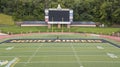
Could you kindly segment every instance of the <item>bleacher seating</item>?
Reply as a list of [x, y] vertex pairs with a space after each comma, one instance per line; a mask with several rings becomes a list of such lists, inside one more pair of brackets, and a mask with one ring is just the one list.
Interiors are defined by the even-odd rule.
[[71, 25], [79, 25], [77, 24], [82, 25], [95, 25], [95, 22], [72, 22]]
[[22, 25], [23, 24], [46, 24], [46, 22], [42, 21], [23, 21]]
[[[47, 26], [48, 24], [44, 21], [22, 21], [24, 22], [20, 25], [23, 26]], [[91, 27], [96, 27], [96, 23], [94, 22], [73, 22], [72, 21], [71, 26], [78, 26]]]
[[20, 25], [23, 26], [47, 26], [47, 23], [44, 21], [22, 21], [24, 22]]
[[72, 21], [71, 26], [79, 26], [92, 27], [96, 27], [96, 23], [94, 22], [73, 22]]

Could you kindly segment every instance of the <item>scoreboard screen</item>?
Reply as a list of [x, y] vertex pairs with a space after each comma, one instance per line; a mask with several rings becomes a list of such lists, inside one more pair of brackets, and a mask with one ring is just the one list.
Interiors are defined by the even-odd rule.
[[49, 21], [54, 21], [52, 22], [56, 21], [55, 22], [57, 21], [68, 22], [71, 21], [69, 19], [70, 15], [69, 17], [69, 11], [65, 11], [55, 10], [49, 10], [49, 15], [48, 13], [49, 19]]

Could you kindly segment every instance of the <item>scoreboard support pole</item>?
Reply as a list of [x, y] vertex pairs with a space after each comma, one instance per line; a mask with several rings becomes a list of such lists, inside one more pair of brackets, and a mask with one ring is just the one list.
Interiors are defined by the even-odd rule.
[[[62, 23], [64, 22], [64, 18], [62, 18]], [[63, 31], [63, 24], [60, 25], [62, 25], [62, 33]]]
[[51, 24], [48, 24], [48, 29], [52, 28], [51, 27]]
[[58, 28], [60, 29], [61, 28], [61, 24], [58, 24]]
[[70, 24], [67, 24], [67, 28], [70, 29]]
[[[54, 21], [54, 17], [52, 17], [52, 23]], [[52, 26], [52, 33], [53, 31], [53, 24], [51, 24]]]

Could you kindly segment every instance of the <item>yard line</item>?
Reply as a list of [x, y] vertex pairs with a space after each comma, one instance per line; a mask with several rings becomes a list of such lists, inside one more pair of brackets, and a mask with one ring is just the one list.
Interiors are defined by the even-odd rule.
[[80, 66], [81, 67], [83, 67], [82, 63], [80, 61], [76, 51], [75, 50], [75, 49], [72, 44], [70, 44], [72, 49], [74, 53], [74, 55], [76, 59]]
[[25, 65], [29, 63], [30, 63], [31, 59], [34, 57], [41, 47], [41, 44], [32, 55], [25, 64]]

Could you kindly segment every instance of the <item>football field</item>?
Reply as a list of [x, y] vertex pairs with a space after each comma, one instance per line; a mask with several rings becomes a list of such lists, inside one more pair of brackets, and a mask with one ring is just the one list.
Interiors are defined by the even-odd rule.
[[[0, 44], [0, 60], [8, 60], [10, 62], [15, 59], [17, 59], [12, 63], [10, 65], [10, 67], [119, 67], [120, 65], [120, 48], [117, 47], [112, 45], [109, 43], [4, 43]], [[54, 35], [47, 36], [45, 35], [43, 36], [50, 37], [54, 37]], [[0, 67], [4, 67], [9, 64], [9, 63], [7, 64]], [[76, 35], [74, 36], [80, 38], [78, 36], [78, 35]], [[39, 36], [42, 37], [42, 36], [43, 35]], [[67, 37], [69, 36], [67, 35], [66, 35]], [[25, 38], [27, 38], [26, 37], [22, 37]], [[30, 38], [35, 38], [33, 37]], [[73, 36], [75, 35], [71, 35]], [[29, 39], [30, 37], [28, 37]], [[37, 38], [39, 38], [38, 36]], [[87, 38], [89, 38], [88, 36]]]

